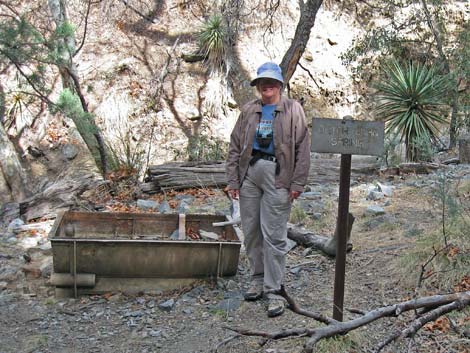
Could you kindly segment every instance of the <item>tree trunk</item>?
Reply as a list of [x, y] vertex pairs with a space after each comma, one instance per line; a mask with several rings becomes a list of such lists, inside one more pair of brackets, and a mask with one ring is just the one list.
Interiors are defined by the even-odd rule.
[[[450, 66], [449, 61], [447, 57], [444, 52], [443, 47], [442, 36], [434, 24], [434, 20], [427, 6], [426, 0], [421, 0], [422, 5], [426, 18], [427, 23], [433, 35], [436, 45], [440, 60], [443, 66], [443, 70], [446, 75], [450, 73]], [[458, 84], [457, 81], [452, 89], [451, 102], [451, 116], [449, 136], [449, 148], [452, 148], [456, 146], [457, 136], [457, 129], [458, 107]]]
[[452, 102], [451, 117], [449, 135], [449, 146], [448, 146], [450, 149], [455, 147], [456, 146], [457, 138], [457, 123], [459, 106], [458, 105], [458, 83], [457, 83], [455, 88], [452, 93]]
[[[104, 176], [108, 174], [108, 159], [109, 153], [106, 148], [101, 132], [95, 121], [93, 115], [88, 119], [78, 116], [70, 116], [92, 155], [96, 163], [101, 170]], [[82, 92], [80, 82], [76, 73], [76, 66], [73, 61], [73, 57], [75, 50], [75, 39], [73, 35], [68, 35], [64, 40], [64, 50], [60, 53], [61, 61], [57, 65], [62, 78], [63, 87], [69, 89], [79, 97], [83, 111], [89, 113], [88, 107], [84, 96]], [[49, 8], [57, 27], [62, 26], [68, 22], [65, 0], [48, 0]]]
[[470, 137], [466, 137], [468, 138], [463, 138], [459, 140], [459, 157], [460, 163], [465, 164], [470, 164]]
[[13, 144], [10, 141], [2, 124], [0, 124], [0, 165], [2, 174], [13, 199], [16, 201], [21, 201], [28, 197], [29, 193], [28, 186], [27, 175], [22, 166], [19, 159]]
[[314, 24], [317, 13], [322, 4], [323, 0], [307, 0], [305, 4], [303, 0], [300, 0], [300, 10], [301, 12], [299, 21], [295, 33], [294, 38], [289, 48], [284, 56], [280, 65], [282, 69], [285, 83], [289, 82], [295, 71], [296, 67], [306, 48], [310, 35], [311, 30]]
[[29, 196], [28, 181], [28, 177], [22, 166], [14, 145], [9, 139], [3, 125], [5, 110], [5, 97], [3, 87], [0, 83], [0, 170], [1, 176], [4, 180], [9, 193], [15, 201], [21, 201]]

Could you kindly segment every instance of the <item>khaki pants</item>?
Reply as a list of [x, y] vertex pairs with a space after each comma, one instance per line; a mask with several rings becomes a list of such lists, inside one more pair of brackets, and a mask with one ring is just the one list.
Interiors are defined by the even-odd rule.
[[263, 289], [266, 294], [278, 291], [283, 283], [285, 272], [285, 256], [288, 250], [287, 241], [287, 223], [290, 215], [291, 203], [289, 199], [289, 191], [285, 189], [276, 189], [274, 185], [276, 163], [260, 159], [254, 165], [249, 167], [247, 174], [240, 190], [240, 208], [243, 232], [244, 231], [246, 252], [250, 263], [253, 281], [263, 283]]

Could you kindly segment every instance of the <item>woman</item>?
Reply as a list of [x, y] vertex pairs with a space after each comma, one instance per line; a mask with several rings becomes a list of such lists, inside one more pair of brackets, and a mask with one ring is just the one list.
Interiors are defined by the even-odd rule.
[[240, 206], [242, 226], [245, 237], [245, 246], [251, 269], [252, 276], [250, 286], [244, 295], [246, 300], [256, 300], [264, 294], [268, 299], [268, 316], [272, 317], [284, 313], [285, 301], [278, 293], [283, 283], [285, 272], [285, 256], [287, 252], [287, 225], [293, 200], [299, 197], [307, 181], [310, 163], [310, 139], [303, 109], [297, 101], [281, 96], [283, 81], [281, 68], [276, 63], [266, 62], [258, 68], [256, 78], [251, 81], [251, 86], [255, 86], [262, 99], [255, 99], [244, 106], [231, 135], [227, 164], [227, 172], [230, 196], [235, 199], [240, 199]]

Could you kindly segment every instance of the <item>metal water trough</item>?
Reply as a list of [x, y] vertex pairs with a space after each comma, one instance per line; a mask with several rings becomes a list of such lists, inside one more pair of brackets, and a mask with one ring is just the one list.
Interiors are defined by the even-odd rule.
[[[121, 213], [65, 212], [58, 217], [50, 233], [53, 257], [53, 273], [50, 281], [56, 288], [56, 295], [67, 296], [85, 293], [99, 293], [116, 290], [120, 290], [132, 292], [171, 289], [187, 284], [199, 278], [211, 278], [236, 275], [241, 244], [232, 225], [215, 227], [211, 223], [226, 221], [225, 216], [209, 215], [197, 215]], [[218, 237], [218, 240], [184, 240], [187, 233], [207, 232]], [[179, 236], [179, 240], [171, 240], [170, 236], [176, 229]]]

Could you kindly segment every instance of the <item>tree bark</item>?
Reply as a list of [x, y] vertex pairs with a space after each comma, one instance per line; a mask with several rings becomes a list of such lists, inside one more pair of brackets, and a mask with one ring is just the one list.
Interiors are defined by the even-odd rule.
[[21, 164], [15, 149], [13, 145], [9, 139], [3, 126], [3, 124], [0, 124], [0, 161], [1, 171], [13, 198], [16, 201], [21, 201], [28, 197], [29, 193], [28, 186], [28, 178], [26, 173]]
[[[100, 130], [92, 116], [90, 119], [85, 119], [75, 116], [70, 116], [91, 153], [96, 163], [102, 171], [103, 175], [107, 175], [108, 171], [109, 152], [107, 150]], [[73, 60], [73, 56], [75, 52], [75, 39], [72, 34], [64, 38], [64, 49], [61, 54], [61, 63], [57, 64], [62, 80], [63, 87], [69, 89], [79, 97], [83, 111], [89, 114], [88, 106], [84, 97], [78, 77], [76, 73], [76, 66]], [[62, 26], [68, 22], [65, 0], [48, 0], [49, 8], [57, 27]]]
[[3, 88], [0, 82], [0, 165], [1, 169], [0, 171], [13, 200], [17, 201], [21, 201], [25, 199], [29, 196], [28, 181], [28, 176], [22, 166], [15, 148], [13, 144], [8, 137], [3, 125], [5, 110], [5, 96]]
[[186, 189], [196, 187], [218, 187], [222, 188], [226, 186], [227, 182], [225, 172], [225, 164], [221, 162], [196, 162], [180, 163], [174, 162], [156, 166], [149, 166], [147, 173], [147, 182], [141, 185], [142, 191], [146, 193], [156, 193], [160, 191], [169, 190]]
[[465, 164], [470, 164], [470, 137], [466, 137], [468, 138], [463, 138], [459, 140], [459, 157], [460, 163]]
[[306, 48], [310, 35], [311, 30], [314, 26], [316, 15], [324, 0], [307, 0], [306, 2], [299, 0], [301, 13], [299, 21], [297, 25], [294, 37], [290, 46], [283, 58], [280, 65], [282, 69], [285, 83], [288, 83], [295, 71], [298, 63]]
[[[450, 74], [450, 66], [448, 58], [444, 52], [443, 47], [442, 35], [439, 31], [434, 24], [434, 21], [430, 12], [427, 6], [426, 0], [421, 0], [422, 5], [426, 18], [427, 24], [433, 35], [436, 45], [440, 60], [443, 66], [444, 74]], [[451, 117], [449, 135], [449, 148], [453, 148], [456, 146], [457, 138], [457, 130], [458, 108], [458, 83], [455, 83], [454, 87], [452, 87], [451, 102]]]
[[[333, 237], [321, 235], [317, 235], [310, 232], [304, 229], [298, 228], [288, 224], [288, 238], [297, 242], [297, 243], [306, 247], [311, 247], [319, 250], [330, 256], [336, 257], [336, 251], [338, 234], [338, 230], [336, 227]], [[352, 249], [352, 245], [350, 242], [350, 237], [352, 228], [355, 218], [350, 212], [348, 215], [348, 223], [347, 246], [347, 251], [350, 251]]]

